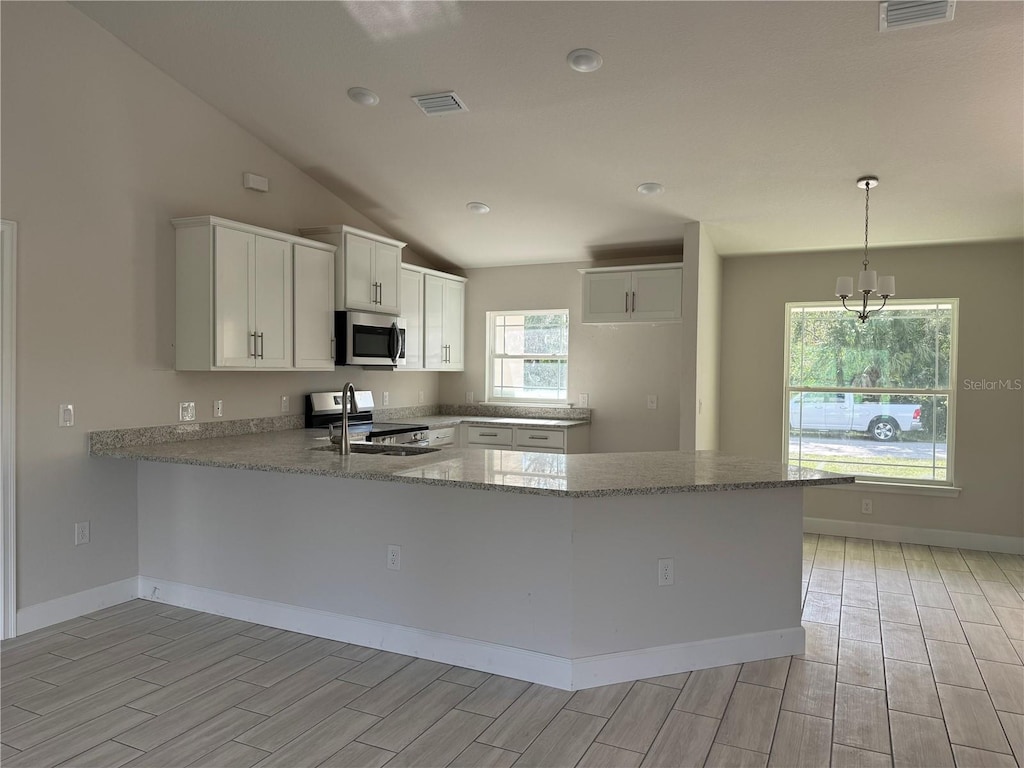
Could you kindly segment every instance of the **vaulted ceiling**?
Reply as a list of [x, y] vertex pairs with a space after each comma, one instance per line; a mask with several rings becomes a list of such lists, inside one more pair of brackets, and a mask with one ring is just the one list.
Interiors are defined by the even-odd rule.
[[[863, 242], [864, 198], [854, 181], [861, 175], [876, 174], [882, 182], [872, 194], [871, 239], [873, 246], [1021, 238], [1024, 230], [1024, 3], [958, 1], [953, 21], [880, 33], [877, 2], [582, 2], [442, 2], [86, 2], [75, 6], [178, 81], [424, 255], [467, 267], [578, 260], [634, 244], [679, 249], [684, 222], [701, 220], [722, 255], [856, 247]], [[469, 110], [428, 118], [409, 97], [454, 90]], [[605, 63], [595, 72], [570, 70], [565, 55], [581, 46], [599, 51]], [[353, 85], [374, 90], [380, 104], [362, 107], [345, 96]], [[665, 186], [661, 195], [641, 196], [635, 188], [651, 180]], [[466, 211], [469, 201], [482, 201], [492, 208], [485, 216]]]

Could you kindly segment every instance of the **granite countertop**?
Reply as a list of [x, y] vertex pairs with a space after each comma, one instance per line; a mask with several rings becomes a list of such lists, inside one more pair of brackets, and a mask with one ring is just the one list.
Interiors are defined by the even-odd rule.
[[730, 456], [714, 452], [668, 452], [580, 454], [554, 454], [482, 449], [454, 449], [406, 457], [359, 454], [343, 456], [332, 450], [313, 450], [329, 446], [324, 430], [289, 429], [277, 431], [141, 445], [118, 439], [116, 433], [94, 433], [89, 453], [96, 456], [203, 466], [461, 487], [533, 494], [579, 497], [734, 490], [852, 483], [855, 478], [797, 468], [758, 459]]

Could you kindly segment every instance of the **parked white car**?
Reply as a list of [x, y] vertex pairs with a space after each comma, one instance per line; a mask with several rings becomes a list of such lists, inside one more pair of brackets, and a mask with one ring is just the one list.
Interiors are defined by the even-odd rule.
[[791, 430], [850, 431], [866, 432], [876, 440], [886, 442], [896, 440], [902, 432], [922, 430], [921, 418], [922, 406], [917, 404], [896, 404], [879, 402], [881, 396], [844, 393], [805, 392], [794, 396], [790, 402], [789, 422]]

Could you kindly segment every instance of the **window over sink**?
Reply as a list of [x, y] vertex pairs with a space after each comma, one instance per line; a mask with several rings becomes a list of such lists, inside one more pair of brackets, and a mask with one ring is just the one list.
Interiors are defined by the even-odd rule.
[[786, 308], [786, 335], [784, 425], [786, 463], [806, 468], [857, 475], [864, 480], [908, 484], [953, 485], [952, 434], [955, 421], [955, 365], [957, 357], [957, 299], [893, 301], [865, 323], [834, 303], [787, 303]]
[[496, 401], [566, 404], [568, 395], [568, 364], [569, 354], [568, 331], [569, 322], [567, 309], [500, 311], [487, 312], [487, 400]]

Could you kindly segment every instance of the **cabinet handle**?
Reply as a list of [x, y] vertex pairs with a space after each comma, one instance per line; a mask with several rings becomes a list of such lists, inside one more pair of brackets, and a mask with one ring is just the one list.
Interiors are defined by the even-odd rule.
[[530, 434], [529, 439], [534, 440], [548, 440], [550, 436], [543, 436], [531, 435]]
[[264, 332], [258, 333], [259, 341], [259, 359], [264, 359]]
[[331, 360], [336, 360], [336, 339], [332, 337], [330, 341], [330, 356]]
[[636, 294], [634, 291], [632, 294], [632, 312], [636, 312]]
[[257, 357], [256, 346], [256, 332], [251, 332], [249, 335], [251, 339], [251, 355], [254, 359]]
[[624, 311], [628, 313], [629, 311], [629, 291], [625, 292], [625, 304]]
[[496, 433], [478, 433], [479, 438], [480, 437], [496, 437], [499, 435]]

